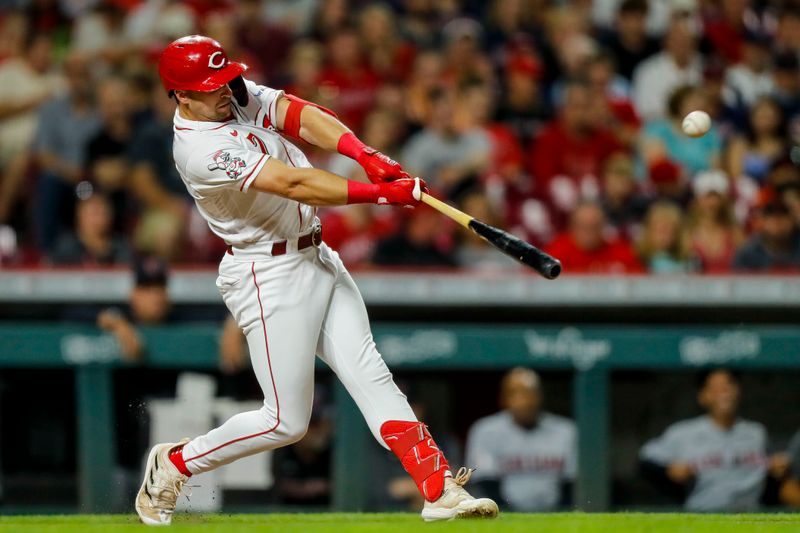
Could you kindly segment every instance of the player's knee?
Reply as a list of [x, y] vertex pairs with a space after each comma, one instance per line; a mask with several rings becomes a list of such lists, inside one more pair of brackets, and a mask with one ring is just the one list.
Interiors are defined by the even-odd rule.
[[290, 421], [286, 421], [282, 420], [277, 429], [277, 430], [281, 435], [283, 441], [287, 444], [291, 444], [299, 441], [306, 435], [308, 428], [308, 422], [296, 421], [298, 420]]

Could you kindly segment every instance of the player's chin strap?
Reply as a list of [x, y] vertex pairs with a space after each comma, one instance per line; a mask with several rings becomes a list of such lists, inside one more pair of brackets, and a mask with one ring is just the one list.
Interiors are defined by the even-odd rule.
[[427, 426], [420, 422], [400, 421], [387, 421], [381, 427], [381, 436], [392, 451], [401, 461], [402, 465], [417, 485], [421, 493], [426, 500], [433, 502], [441, 496], [444, 486], [445, 473], [449, 471], [449, 465], [428, 431]]

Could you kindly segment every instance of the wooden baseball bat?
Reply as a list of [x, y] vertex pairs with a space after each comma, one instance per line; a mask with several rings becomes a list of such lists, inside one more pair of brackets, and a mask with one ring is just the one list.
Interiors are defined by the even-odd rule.
[[562, 268], [560, 261], [532, 245], [504, 231], [480, 221], [469, 215], [423, 192], [419, 192], [421, 201], [475, 233], [507, 255], [530, 267], [547, 279], [554, 279], [560, 275]]

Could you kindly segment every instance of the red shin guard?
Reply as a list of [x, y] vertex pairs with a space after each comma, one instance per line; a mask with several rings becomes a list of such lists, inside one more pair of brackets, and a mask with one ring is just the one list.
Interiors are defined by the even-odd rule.
[[192, 476], [185, 463], [183, 456], [183, 445], [179, 445], [170, 450], [169, 455], [169, 459], [178, 470], [184, 475], [188, 477]]
[[412, 478], [425, 499], [432, 502], [438, 499], [443, 491], [445, 474], [448, 470], [449, 466], [443, 454], [435, 443], [426, 426], [422, 422], [399, 421], [387, 421], [381, 427], [381, 436], [392, 451], [401, 461], [402, 465]]

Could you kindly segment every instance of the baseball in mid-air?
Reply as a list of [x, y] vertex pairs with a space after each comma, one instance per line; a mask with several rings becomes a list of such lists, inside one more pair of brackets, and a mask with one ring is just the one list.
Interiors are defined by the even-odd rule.
[[696, 138], [701, 136], [708, 132], [711, 126], [711, 119], [707, 112], [696, 110], [687, 114], [682, 123], [682, 129], [687, 136]]

